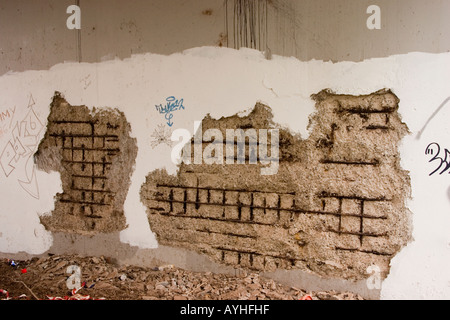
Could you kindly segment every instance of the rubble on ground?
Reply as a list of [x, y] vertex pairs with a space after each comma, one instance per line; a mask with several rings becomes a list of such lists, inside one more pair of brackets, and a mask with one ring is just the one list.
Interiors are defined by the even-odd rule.
[[[0, 300], [25, 299], [56, 300], [61, 299], [70, 300], [95, 299], [118, 300], [308, 300], [308, 295], [314, 300], [363, 300], [359, 295], [348, 292], [308, 292], [304, 290], [283, 285], [272, 280], [261, 277], [256, 273], [248, 273], [242, 272], [238, 275], [234, 276], [220, 274], [193, 272], [170, 266], [154, 266], [146, 268], [134, 266], [122, 266], [112, 259], [104, 257], [84, 257], [73, 255], [54, 255], [23, 261], [14, 261], [2, 259], [0, 263]], [[80, 273], [79, 279], [80, 287], [74, 289], [70, 287], [77, 283], [75, 278], [77, 269]]]

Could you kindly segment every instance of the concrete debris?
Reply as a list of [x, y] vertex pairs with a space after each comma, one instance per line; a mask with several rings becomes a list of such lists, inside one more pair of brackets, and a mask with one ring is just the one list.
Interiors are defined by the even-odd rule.
[[[190, 272], [173, 266], [159, 270], [159, 266], [150, 266], [146, 268], [131, 266], [121, 266], [104, 257], [84, 257], [73, 255], [57, 256], [36, 258], [26, 261], [18, 261], [20, 268], [10, 266], [5, 258], [0, 263], [0, 287], [12, 297], [23, 297], [25, 293], [29, 299], [39, 298], [45, 300], [49, 297], [62, 297], [70, 295], [70, 290], [67, 286], [67, 280], [75, 275], [67, 272], [69, 266], [78, 266], [81, 270], [80, 280], [83, 286], [77, 293], [96, 299], [119, 300], [299, 300], [306, 295], [310, 294], [313, 300], [363, 300], [359, 295], [348, 292], [309, 292], [296, 288], [282, 285], [271, 279], [264, 278], [255, 273], [232, 276], [207, 272]], [[26, 274], [21, 274], [21, 268], [29, 270]]]

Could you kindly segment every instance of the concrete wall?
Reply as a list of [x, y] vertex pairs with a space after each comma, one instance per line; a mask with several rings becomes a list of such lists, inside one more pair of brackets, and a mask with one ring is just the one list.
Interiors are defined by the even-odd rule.
[[[196, 123], [208, 115], [213, 118], [244, 116], [259, 102], [271, 108], [275, 125], [306, 141], [310, 135], [309, 120], [318, 110], [311, 96], [327, 88], [339, 94], [369, 95], [381, 89], [390, 89], [399, 98], [398, 117], [409, 129], [409, 134], [401, 140], [395, 161], [409, 175], [411, 191], [402, 190], [401, 196], [409, 199], [399, 207], [410, 209], [413, 218], [398, 230], [413, 230], [408, 243], [384, 267], [382, 287], [368, 286], [364, 278], [353, 282], [338, 272], [330, 278], [303, 270], [279, 268], [265, 272], [267, 276], [311, 290], [349, 289], [371, 298], [449, 298], [450, 276], [446, 271], [450, 261], [448, 230], [450, 226], [446, 148], [450, 132], [447, 124], [450, 66], [448, 22], [439, 16], [448, 9], [448, 1], [378, 1], [382, 15], [382, 30], [368, 30], [366, 26], [368, 1], [268, 1], [252, 7], [245, 0], [239, 3], [216, 1], [175, 2], [151, 1], [82, 1], [82, 31], [66, 29], [68, 1], [2, 1], [0, 8], [0, 46], [2, 55], [0, 85], [0, 193], [0, 252], [3, 257], [26, 257], [48, 253], [108, 254], [121, 262], [148, 265], [168, 263], [195, 270], [228, 272], [233, 273], [234, 269], [211, 260], [198, 252], [161, 245], [152, 229], [141, 196], [141, 189], [149, 173], [162, 169], [173, 175], [179, 169], [172, 161], [168, 137], [175, 129], [185, 129], [193, 135]], [[117, 125], [99, 117], [108, 109], [123, 113], [123, 122], [130, 126], [130, 138], [136, 141], [137, 153], [132, 173], [126, 172], [130, 182], [119, 217], [124, 217], [127, 224], [110, 233], [104, 228], [99, 232], [85, 233], [58, 227], [57, 223], [48, 223], [59, 206], [54, 196], [64, 194], [70, 180], [61, 168], [48, 166], [34, 156], [43, 140], [62, 125], [66, 131], [81, 124], [70, 111], [56, 118], [50, 108], [57, 90], [71, 106], [86, 106], [110, 132]], [[183, 100], [184, 108], [174, 112], [169, 120], [154, 107], [162, 105], [172, 96]], [[336, 177], [350, 181], [352, 192], [367, 180], [362, 175], [339, 171]], [[57, 148], [49, 151], [44, 160], [67, 161]], [[247, 31], [259, 36], [252, 41], [243, 35]], [[259, 22], [249, 25], [244, 19], [250, 15]], [[244, 44], [262, 50], [234, 49]], [[64, 142], [55, 139], [54, 144], [65, 149]], [[81, 145], [76, 151], [87, 149]], [[10, 71], [24, 72], [4, 74]]]
[[[275, 54], [293, 56], [303, 60], [315, 59], [337, 61], [359, 61], [374, 57], [381, 57], [417, 51], [436, 53], [450, 51], [450, 24], [445, 14], [450, 11], [450, 2], [443, 0], [433, 0], [429, 1], [417, 0], [383, 0], [379, 1], [355, 0], [332, 1], [326, 0], [312, 0], [302, 1], [291, 0], [287, 1], [273, 1], [269, 17], [269, 46]], [[365, 24], [370, 15], [365, 12], [370, 5], [378, 5], [381, 10], [381, 30], [369, 30]]]
[[[197, 0], [193, 1], [135, 0], [81, 0], [81, 30], [67, 30], [66, 21], [69, 16], [66, 12], [68, 6], [78, 2], [67, 0], [49, 0], [43, 1], [21, 0], [15, 1], [1, 0], [0, 5], [0, 72], [46, 69], [55, 64], [67, 61], [95, 62], [116, 57], [121, 59], [129, 57], [133, 54], [150, 52], [164, 54], [170, 54], [194, 47], [220, 45], [235, 48], [246, 43], [241, 37], [251, 25], [238, 20], [245, 18], [245, 13], [239, 13], [236, 0]], [[359, 61], [374, 57], [382, 57], [415, 51], [435, 53], [450, 51], [450, 23], [446, 16], [450, 9], [450, 2], [445, 0], [381, 0], [377, 1], [359, 0], [259, 0], [250, 13], [258, 19], [253, 23], [258, 49], [269, 50], [273, 54], [295, 57], [304, 61], [313, 59], [337, 61]], [[381, 30], [369, 30], [365, 24], [370, 15], [366, 13], [367, 8], [375, 3], [381, 10]], [[246, 44], [252, 48], [249, 37]], [[244, 4], [252, 1], [240, 1]]]

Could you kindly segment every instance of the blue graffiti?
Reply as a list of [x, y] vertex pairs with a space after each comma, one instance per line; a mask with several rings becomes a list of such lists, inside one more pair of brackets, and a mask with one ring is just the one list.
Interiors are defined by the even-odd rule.
[[173, 124], [172, 120], [173, 118], [173, 112], [180, 110], [184, 110], [186, 108], [183, 104], [184, 100], [182, 99], [179, 100], [174, 97], [175, 96], [171, 96], [166, 99], [166, 103], [165, 105], [159, 104], [161, 105], [155, 105], [156, 109], [160, 114], [164, 114], [165, 118], [167, 120], [167, 124], [170, 128]]

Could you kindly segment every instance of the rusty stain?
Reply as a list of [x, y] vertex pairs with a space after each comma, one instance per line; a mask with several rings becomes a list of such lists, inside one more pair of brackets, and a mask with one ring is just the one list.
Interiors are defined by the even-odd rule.
[[221, 47], [226, 46], [227, 46], [228, 41], [228, 37], [227, 34], [226, 34], [222, 32], [222, 33], [219, 34], [219, 38], [217, 42], [216, 41], [217, 46]]
[[[227, 31], [229, 35], [232, 35], [232, 42], [235, 49], [239, 49], [241, 47], [246, 47], [263, 51], [267, 50], [267, 35], [268, 27], [267, 23], [268, 19], [268, 0], [261, 0], [257, 1], [249, 0], [226, 0], [226, 9]], [[231, 16], [230, 23], [228, 21], [228, 7], [233, 8], [233, 15]], [[234, 2], [232, 4], [228, 2]], [[229, 24], [231, 30], [229, 30]]]
[[211, 9], [207, 9], [203, 11], [202, 10], [202, 14], [207, 16], [211, 16], [213, 14], [213, 10]]

